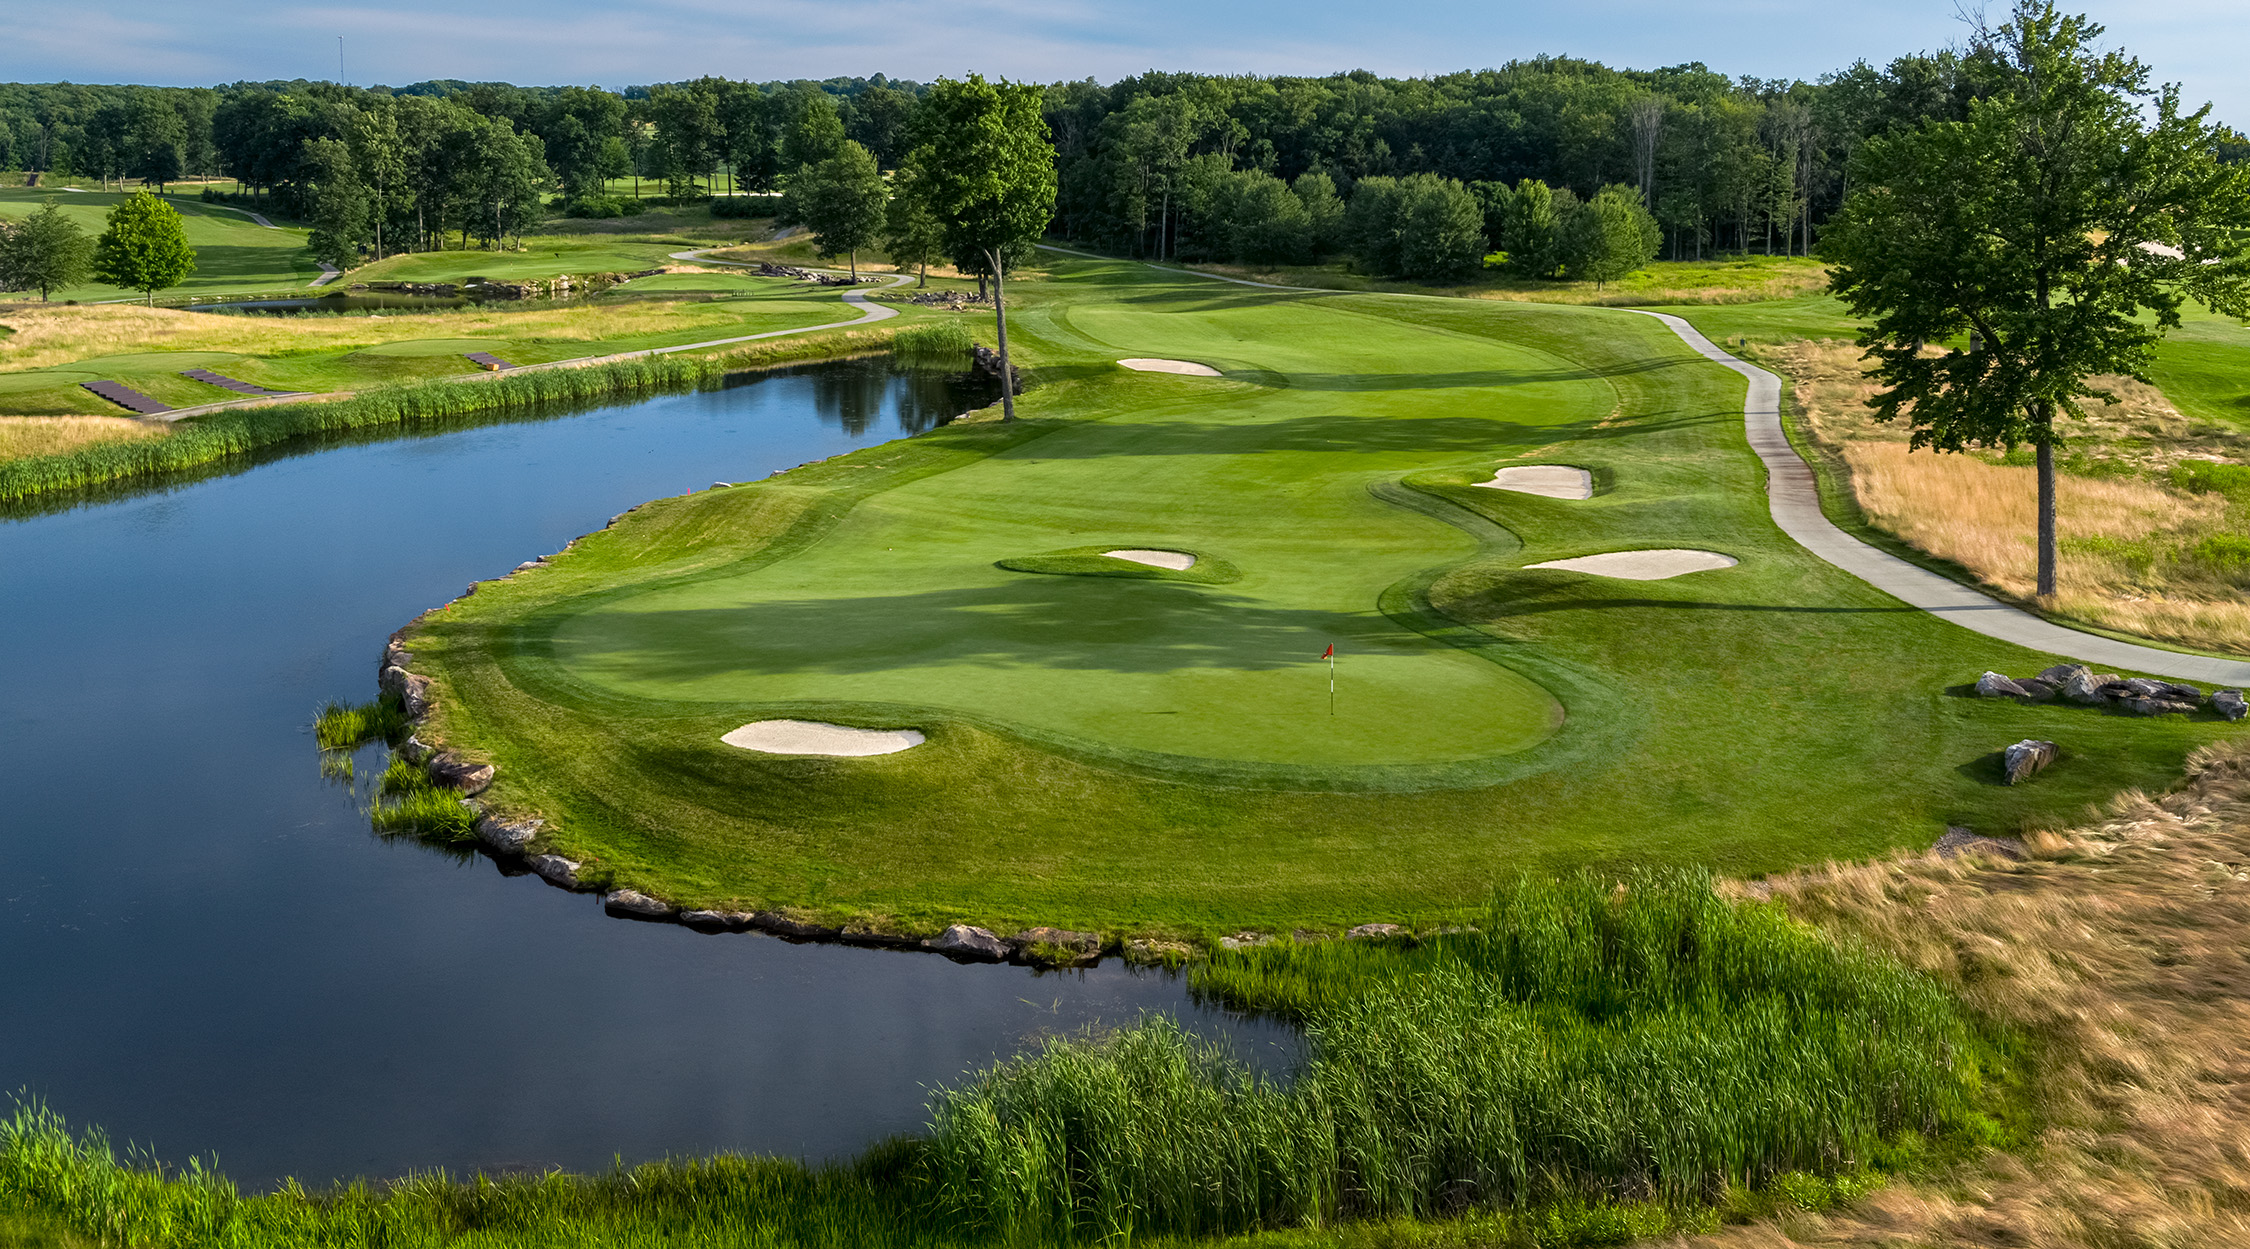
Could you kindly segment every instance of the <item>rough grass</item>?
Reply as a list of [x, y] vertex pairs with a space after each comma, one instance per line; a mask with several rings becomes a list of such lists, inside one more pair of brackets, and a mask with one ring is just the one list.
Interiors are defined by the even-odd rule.
[[[2120, 400], [2112, 406], [2085, 400], [2065, 431], [2073, 439], [2057, 477], [2058, 593], [2045, 610], [2090, 624], [2187, 646], [2237, 652], [2250, 651], [2250, 607], [2239, 591], [2250, 582], [2250, 563], [2235, 555], [2250, 515], [2250, 490], [2220, 488], [2212, 474], [2240, 467], [2211, 464], [2208, 457], [2237, 455], [2242, 449], [2231, 431], [2183, 416], [2156, 388], [2124, 377], [2095, 379]], [[1792, 378], [1794, 401], [1817, 443], [1844, 468], [1854, 502], [1870, 523], [1919, 550], [1959, 566], [1984, 585], [2018, 601], [2033, 599], [2036, 586], [2036, 477], [2028, 452], [1945, 454], [1908, 450], [1908, 429], [1876, 422], [1863, 402], [1873, 393], [1854, 345], [1801, 339], [1755, 353]]]
[[350, 750], [376, 740], [396, 740], [406, 732], [408, 725], [402, 704], [393, 696], [387, 694], [374, 701], [355, 705], [332, 701], [323, 706], [316, 719], [314, 729], [316, 740], [321, 749], [332, 751]]
[[0, 417], [0, 462], [31, 457], [62, 455], [96, 444], [161, 437], [170, 431], [166, 426], [120, 417], [67, 416], [59, 417]]

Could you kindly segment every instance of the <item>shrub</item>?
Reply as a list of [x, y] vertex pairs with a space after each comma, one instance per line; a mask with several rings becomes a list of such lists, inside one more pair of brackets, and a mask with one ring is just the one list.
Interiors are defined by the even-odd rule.
[[2217, 493], [2234, 502], [2250, 504], [2250, 466], [2216, 463], [2198, 460], [2186, 460], [2172, 467], [2169, 474], [2171, 485], [2193, 493]]
[[710, 202], [710, 211], [713, 218], [730, 219], [774, 217], [776, 210], [775, 202], [763, 196], [734, 195], [713, 198]]
[[2231, 581], [2242, 581], [2250, 578], [2250, 536], [2232, 533], [2218, 533], [2207, 536], [2194, 547], [2192, 553], [2194, 560], [2219, 577]]
[[634, 201], [615, 196], [589, 196], [566, 204], [563, 210], [566, 217], [585, 219], [607, 219], [628, 216], [637, 211]]
[[1458, 181], [1420, 173], [1404, 179], [1377, 177], [1360, 180], [1345, 211], [1344, 230], [1350, 250], [1363, 267], [1375, 273], [1427, 281], [1461, 278], [1476, 272], [1486, 251], [1483, 211], [1474, 196]]

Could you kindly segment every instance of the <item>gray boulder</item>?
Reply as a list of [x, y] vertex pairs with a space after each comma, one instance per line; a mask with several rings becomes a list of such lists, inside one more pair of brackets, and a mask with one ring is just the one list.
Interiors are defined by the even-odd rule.
[[796, 919], [778, 912], [762, 911], [752, 915], [751, 925], [761, 930], [789, 937], [817, 939], [831, 939], [841, 935], [842, 930], [837, 927], [825, 926]]
[[668, 918], [677, 911], [672, 904], [631, 889], [617, 889], [606, 894], [603, 899], [604, 910], [610, 915], [630, 918], [657, 919]]
[[1975, 690], [1978, 696], [1987, 698], [2010, 697], [2022, 698], [2030, 696], [2029, 690], [2014, 680], [1997, 672], [1987, 671], [1976, 681]]
[[395, 667], [405, 670], [412, 662], [412, 654], [403, 648], [399, 642], [395, 639], [388, 642], [378, 669], [379, 678], [385, 670]]
[[1237, 950], [1264, 946], [1272, 943], [1274, 939], [1270, 934], [1254, 931], [1243, 931], [1229, 936], [1221, 937], [1219, 941], [1220, 948], [1228, 950]]
[[429, 678], [413, 674], [398, 666], [394, 665], [385, 668], [380, 675], [378, 688], [399, 698], [410, 721], [426, 718], [432, 703]]
[[433, 752], [429, 747], [410, 734], [398, 748], [398, 753], [411, 763], [420, 764], [425, 762]]
[[2091, 673], [2085, 665], [2071, 664], [2059, 664], [2042, 671], [2035, 679], [2045, 681], [2060, 687], [2066, 684], [2072, 676], [2081, 673]]
[[2058, 750], [2054, 742], [2026, 739], [2005, 748], [2003, 755], [2003, 768], [2007, 784], [2014, 785], [2029, 779], [2052, 764], [2058, 756]]
[[926, 948], [963, 961], [1003, 961], [1010, 952], [1008, 944], [995, 934], [984, 928], [954, 923], [939, 935], [922, 943]]
[[495, 851], [503, 853], [521, 853], [534, 838], [543, 825], [543, 821], [537, 818], [514, 821], [504, 820], [496, 816], [487, 814], [476, 820], [475, 831], [478, 840]]
[[749, 927], [753, 918], [752, 912], [726, 912], [704, 909], [684, 911], [679, 917], [681, 923], [694, 928], [710, 930], [739, 930]]
[[1359, 925], [1348, 930], [1345, 937], [1361, 939], [1387, 937], [1405, 934], [1406, 929], [1397, 923], [1378, 922]]
[[2191, 713], [2197, 709], [2198, 702], [2164, 697], [2129, 697], [2118, 700], [2118, 705], [2135, 715], [2150, 716], [2177, 713]]
[[2212, 709], [2229, 721], [2240, 721], [2250, 710], [2250, 705], [2241, 691], [2230, 689], [2223, 689], [2215, 692], [2209, 697]]
[[2031, 701], [2044, 702], [2053, 699], [2060, 691], [2062, 687], [2060, 682], [2051, 681], [2042, 676], [2027, 678], [2017, 682]]
[[491, 784], [496, 774], [491, 764], [482, 764], [460, 758], [445, 750], [431, 755], [426, 765], [431, 778], [436, 784], [456, 789], [470, 796], [480, 793]]
[[1026, 955], [1029, 947], [1043, 947], [1036, 957], [1041, 961], [1070, 965], [1082, 965], [1098, 960], [1102, 944], [1098, 934], [1043, 926], [1023, 930], [1014, 937], [1018, 955]]
[[2086, 705], [2099, 705], [2108, 701], [2110, 696], [2103, 691], [2108, 687], [2121, 685], [2119, 678], [2112, 674], [2095, 674], [2082, 667], [2077, 667], [2063, 685], [2062, 696], [2070, 701]]
[[578, 873], [583, 864], [554, 854], [543, 854], [531, 857], [526, 861], [531, 870], [551, 883], [567, 888], [575, 888], [578, 884]]

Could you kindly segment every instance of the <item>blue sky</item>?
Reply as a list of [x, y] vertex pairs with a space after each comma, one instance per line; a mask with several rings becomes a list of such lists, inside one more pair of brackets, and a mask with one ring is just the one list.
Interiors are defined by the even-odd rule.
[[[1150, 67], [1218, 72], [1317, 73], [1356, 68], [1407, 76], [1487, 66], [1541, 53], [1565, 53], [1637, 68], [1699, 60], [1730, 74], [1808, 78], [1861, 57], [1877, 62], [1961, 39], [1956, 0], [1432, 0], [1398, 5], [1332, 0], [946, 0], [497, 0], [415, 0], [280, 4], [243, 0], [0, 0], [0, 80], [195, 84], [245, 79], [336, 76], [336, 36], [343, 35], [349, 79], [396, 84], [441, 77], [615, 86], [712, 74], [757, 79], [884, 73], [918, 79], [973, 70], [1030, 79], [1114, 78]], [[2238, 126], [2250, 127], [2250, 0], [2082, 0], [2064, 5], [2108, 24], [2110, 43], [2122, 45]]]

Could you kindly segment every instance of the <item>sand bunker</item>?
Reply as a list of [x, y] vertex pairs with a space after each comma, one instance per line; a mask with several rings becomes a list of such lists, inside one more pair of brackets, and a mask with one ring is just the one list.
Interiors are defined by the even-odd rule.
[[1481, 487], [1499, 489], [1561, 499], [1580, 500], [1591, 498], [1592, 480], [1589, 470], [1565, 465], [1529, 465], [1500, 468], [1491, 481], [1474, 483]]
[[1194, 555], [1183, 552], [1153, 549], [1118, 549], [1103, 552], [1104, 556], [1171, 570], [1184, 571], [1192, 567], [1197, 562]]
[[1529, 565], [1525, 567], [1562, 569], [1609, 577], [1642, 581], [1665, 579], [1689, 573], [1731, 567], [1739, 562], [1734, 558], [1714, 552], [1689, 549], [1654, 549], [1614, 552]]
[[1121, 366], [1135, 371], [1158, 372], [1189, 376], [1216, 377], [1222, 376], [1219, 370], [1200, 363], [1176, 360], [1149, 358], [1128, 358], [1117, 361]]
[[922, 744], [926, 737], [915, 729], [872, 730], [795, 719], [777, 719], [748, 723], [723, 735], [720, 741], [734, 747], [772, 754], [860, 757], [895, 753]]

